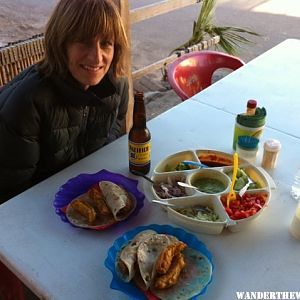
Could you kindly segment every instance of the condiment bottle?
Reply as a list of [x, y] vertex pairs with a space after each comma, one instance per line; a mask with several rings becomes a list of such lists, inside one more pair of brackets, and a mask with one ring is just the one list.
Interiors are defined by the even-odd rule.
[[279, 154], [279, 152], [281, 148], [281, 144], [278, 140], [274, 139], [268, 139], [264, 144], [264, 150], [262, 162], [262, 167], [266, 169], [272, 169], [276, 167], [277, 162]]
[[252, 116], [250, 115], [255, 115], [256, 108], [257, 104], [257, 101], [252, 99], [250, 100], [248, 100], [247, 105], [247, 107], [246, 114]]
[[128, 136], [129, 140], [128, 144], [129, 146], [129, 168], [130, 172], [134, 173], [134, 171], [144, 174], [146, 174], [150, 171], [151, 161], [151, 135], [149, 130], [146, 125], [146, 116], [144, 98], [144, 92], [136, 92], [134, 96], [133, 124]]
[[238, 142], [236, 146], [236, 152], [240, 155], [238, 156], [245, 159], [249, 162], [253, 164], [257, 163], [256, 162], [256, 158], [258, 150], [258, 146], [259, 140], [256, 138], [248, 136], [241, 136], [238, 138]]

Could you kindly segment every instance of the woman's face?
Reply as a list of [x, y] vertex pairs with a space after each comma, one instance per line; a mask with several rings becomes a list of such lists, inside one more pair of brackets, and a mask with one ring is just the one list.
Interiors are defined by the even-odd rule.
[[89, 41], [77, 41], [69, 43], [67, 47], [68, 68], [73, 77], [80, 83], [83, 85], [84, 89], [86, 89], [90, 86], [97, 85], [103, 78], [108, 71], [112, 62], [114, 53], [114, 40], [102, 40], [99, 36]]

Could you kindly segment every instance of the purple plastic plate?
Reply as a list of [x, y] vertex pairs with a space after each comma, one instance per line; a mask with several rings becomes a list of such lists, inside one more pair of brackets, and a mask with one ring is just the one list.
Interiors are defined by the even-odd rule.
[[[120, 221], [124, 222], [130, 218], [138, 214], [139, 210], [143, 207], [145, 195], [137, 189], [138, 181], [117, 173], [113, 173], [104, 169], [94, 174], [81, 174], [73, 178], [69, 179], [66, 183], [61, 186], [55, 196], [55, 199], [53, 203], [56, 212], [60, 217], [62, 221], [67, 222], [76, 227], [74, 224], [71, 224], [66, 216], [65, 210], [68, 204], [76, 197], [82, 194], [87, 192], [92, 186], [100, 181], [107, 180], [119, 185], [126, 189], [131, 195], [135, 197], [136, 201], [136, 207], [135, 209], [126, 220]], [[105, 229], [112, 225], [120, 222], [117, 222], [112, 224], [97, 227], [91, 226], [90, 229], [101, 230]]]

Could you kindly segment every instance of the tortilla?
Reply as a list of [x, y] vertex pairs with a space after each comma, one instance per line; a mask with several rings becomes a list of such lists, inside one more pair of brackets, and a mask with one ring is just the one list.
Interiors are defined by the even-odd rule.
[[124, 189], [120, 186], [112, 182], [108, 181], [99, 181], [99, 186], [104, 196], [106, 204], [110, 209], [113, 215], [115, 220], [120, 221], [126, 219], [132, 212], [135, 209], [136, 203], [135, 199]]
[[145, 230], [135, 236], [135, 238], [126, 245], [122, 250], [116, 261], [116, 270], [118, 275], [123, 281], [128, 282], [132, 280], [135, 275], [135, 265], [137, 258], [137, 249], [141, 242], [150, 237], [151, 235], [156, 234], [156, 232], [152, 230]]

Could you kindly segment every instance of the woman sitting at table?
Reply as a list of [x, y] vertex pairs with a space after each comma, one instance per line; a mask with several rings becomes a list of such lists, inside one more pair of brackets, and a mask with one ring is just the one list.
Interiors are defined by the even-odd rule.
[[127, 48], [127, 40], [118, 9], [110, 0], [60, 0], [48, 22], [45, 33], [45, 55], [41, 62], [26, 69], [0, 90], [0, 204], [4, 201], [82, 158], [122, 135], [127, 110], [128, 98], [128, 83], [124, 76], [124, 67]]

